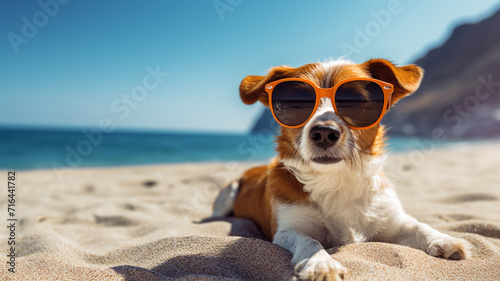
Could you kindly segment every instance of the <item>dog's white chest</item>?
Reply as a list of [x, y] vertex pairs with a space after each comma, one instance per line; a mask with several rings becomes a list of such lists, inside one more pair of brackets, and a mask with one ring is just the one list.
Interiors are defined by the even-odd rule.
[[368, 206], [364, 206], [356, 202], [350, 202], [347, 204], [340, 205], [336, 207], [331, 206], [321, 209], [324, 217], [324, 226], [328, 234], [327, 243], [333, 246], [370, 241], [375, 234], [377, 228], [374, 214], [370, 211]]
[[[381, 189], [382, 184], [387, 184], [380, 175], [383, 159], [366, 158], [363, 168], [355, 169], [344, 163], [339, 163], [330, 171], [319, 172], [299, 166], [294, 161], [285, 161], [288, 167], [291, 167], [298, 181], [304, 184], [303, 188], [309, 195], [310, 204], [300, 205], [289, 204], [286, 210], [294, 209], [294, 217], [288, 217], [289, 224], [304, 225], [300, 229], [304, 234], [311, 235], [324, 245], [333, 246], [351, 243], [371, 241], [384, 226], [388, 206], [394, 205], [391, 194]], [[278, 210], [279, 218], [282, 212]], [[317, 223], [309, 222], [316, 221]]]
[[303, 205], [287, 204], [280, 204], [277, 209], [278, 211], [278, 225], [287, 229], [295, 230], [304, 234], [317, 240], [326, 247], [337, 246], [352, 243], [369, 241], [375, 234], [374, 232], [377, 228], [371, 214], [370, 216], [363, 208], [355, 207], [358, 204], [352, 203], [355, 205], [349, 206], [339, 206], [337, 207], [314, 204]]

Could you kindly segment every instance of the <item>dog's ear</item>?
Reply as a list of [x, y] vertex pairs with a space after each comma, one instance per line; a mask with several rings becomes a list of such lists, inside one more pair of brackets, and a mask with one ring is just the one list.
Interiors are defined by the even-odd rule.
[[402, 98], [416, 91], [420, 84], [424, 73], [423, 69], [416, 65], [409, 65], [398, 67], [389, 61], [382, 59], [372, 59], [362, 64], [371, 75], [373, 78], [390, 83], [394, 86], [394, 91], [392, 95], [392, 105]]
[[264, 88], [266, 84], [276, 80], [291, 77], [293, 76], [297, 69], [287, 66], [279, 66], [271, 69], [267, 76], [255, 76], [253, 75], [245, 77], [242, 81], [239, 88], [240, 92], [240, 97], [244, 104], [252, 104], [258, 101], [262, 102], [265, 106], [269, 106], [268, 98], [268, 94]]

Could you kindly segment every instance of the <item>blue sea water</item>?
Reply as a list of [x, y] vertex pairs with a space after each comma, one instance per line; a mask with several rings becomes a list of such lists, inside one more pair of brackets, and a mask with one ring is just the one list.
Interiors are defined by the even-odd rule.
[[[274, 137], [267, 135], [256, 136], [188, 133], [155, 133], [131, 132], [95, 133], [98, 131], [68, 130], [36, 130], [14, 129], [0, 129], [0, 169], [13, 169], [20, 170], [75, 167], [98, 167], [171, 163], [195, 162], [232, 161], [264, 161], [274, 156]], [[390, 138], [388, 147], [393, 151], [401, 151], [417, 148], [419, 142], [405, 138]]]

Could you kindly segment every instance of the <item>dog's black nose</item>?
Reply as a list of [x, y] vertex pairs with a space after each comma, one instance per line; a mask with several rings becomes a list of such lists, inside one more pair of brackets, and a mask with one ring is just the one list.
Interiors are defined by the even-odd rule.
[[325, 149], [326, 149], [332, 146], [337, 142], [340, 137], [341, 133], [339, 129], [329, 126], [319, 125], [321, 126], [316, 126], [311, 129], [309, 133], [310, 138], [315, 144], [316, 145]]

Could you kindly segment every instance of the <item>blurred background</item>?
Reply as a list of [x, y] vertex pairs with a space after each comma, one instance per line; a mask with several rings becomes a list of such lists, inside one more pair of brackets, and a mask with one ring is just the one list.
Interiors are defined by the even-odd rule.
[[403, 0], [373, 1], [283, 1], [216, 0], [212, 1], [91, 1], [41, 0], [37, 1], [2, 1], [0, 5], [0, 62], [0, 169], [47, 169], [203, 161], [261, 161], [273, 156], [273, 135], [278, 125], [262, 105], [245, 106], [239, 99], [238, 86], [245, 75], [263, 75], [271, 67], [285, 64], [293, 66], [343, 57], [359, 63], [372, 58], [386, 58], [399, 65], [417, 63], [427, 71], [419, 91], [398, 104], [381, 122], [390, 128], [390, 150], [395, 151], [435, 147], [461, 142], [498, 140], [500, 130], [500, 1], [486, 0], [471, 1], [461, 0], [432, 2]]

